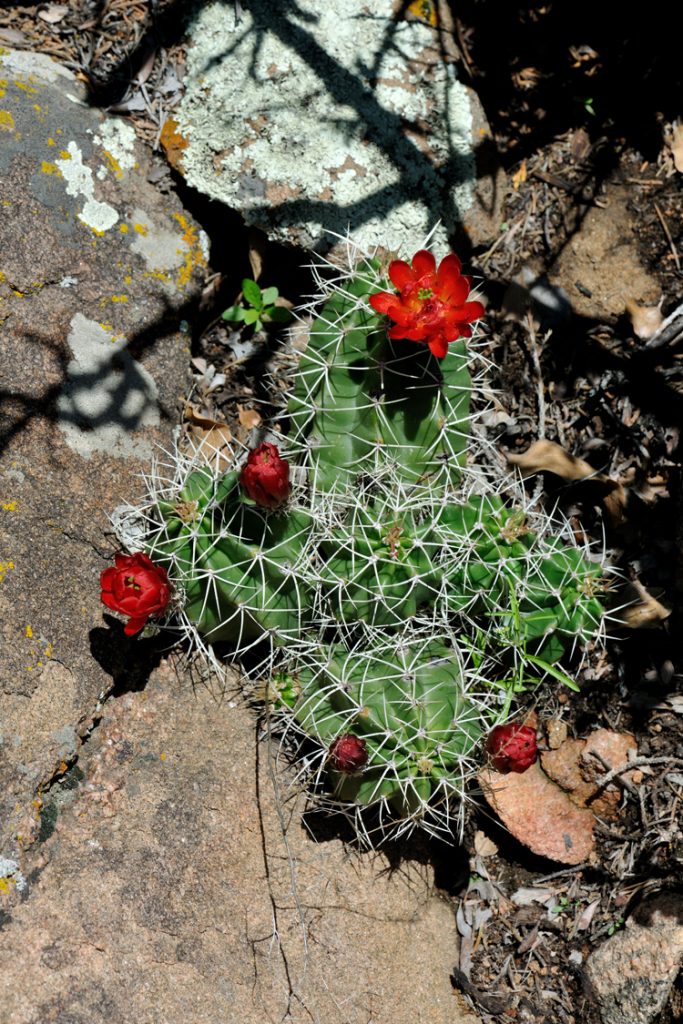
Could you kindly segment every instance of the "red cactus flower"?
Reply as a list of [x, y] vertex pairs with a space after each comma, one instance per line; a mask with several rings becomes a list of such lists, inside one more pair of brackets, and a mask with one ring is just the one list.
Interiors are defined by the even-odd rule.
[[536, 733], [534, 729], [528, 726], [511, 723], [504, 725], [500, 725], [493, 728], [487, 739], [486, 750], [490, 757], [491, 766], [500, 773], [524, 773], [537, 759], [537, 748]]
[[101, 575], [101, 600], [107, 608], [130, 617], [124, 629], [125, 634], [131, 636], [143, 629], [149, 618], [159, 617], [167, 608], [171, 594], [171, 586], [165, 569], [154, 564], [147, 555], [140, 553], [129, 555], [118, 553], [115, 557], [115, 566], [104, 570]]
[[329, 748], [329, 760], [332, 767], [337, 771], [349, 774], [355, 773], [364, 767], [369, 757], [364, 739], [347, 732], [334, 740]]
[[396, 323], [388, 332], [390, 338], [425, 342], [434, 356], [440, 359], [446, 356], [449, 343], [472, 334], [470, 324], [484, 315], [484, 308], [480, 301], [466, 301], [471, 287], [471, 279], [461, 274], [461, 261], [451, 252], [441, 262], [437, 271], [435, 257], [428, 250], [419, 250], [412, 259], [412, 266], [401, 260], [391, 261], [388, 276], [400, 294], [381, 291], [370, 296], [370, 303], [374, 310], [387, 316]]
[[289, 463], [281, 457], [278, 448], [273, 444], [266, 442], [250, 452], [246, 463], [240, 476], [240, 483], [250, 498], [263, 507], [274, 508], [286, 501], [290, 494]]

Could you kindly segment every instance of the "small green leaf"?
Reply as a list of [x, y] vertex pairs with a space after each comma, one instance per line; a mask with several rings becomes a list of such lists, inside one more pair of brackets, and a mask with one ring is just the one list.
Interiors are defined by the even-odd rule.
[[241, 306], [235, 305], [228, 308], [221, 314], [222, 318], [227, 321], [240, 322], [244, 321], [245, 317], [245, 309]]
[[245, 311], [244, 318], [245, 324], [250, 325], [256, 323], [259, 319], [260, 311], [256, 309], [250, 309]]
[[576, 692], [580, 692], [580, 688], [575, 681], [555, 666], [548, 663], [539, 657], [526, 654], [525, 659], [552, 676], [572, 690]]
[[260, 311], [263, 307], [263, 300], [261, 290], [257, 283], [249, 278], [242, 281], [242, 290], [245, 300], [255, 309]]
[[268, 319], [275, 323], [285, 324], [290, 322], [292, 318], [292, 314], [290, 310], [285, 307], [279, 306], [274, 306], [264, 312]]
[[262, 295], [262, 303], [264, 307], [273, 305], [279, 294], [277, 287], [272, 286], [263, 290]]

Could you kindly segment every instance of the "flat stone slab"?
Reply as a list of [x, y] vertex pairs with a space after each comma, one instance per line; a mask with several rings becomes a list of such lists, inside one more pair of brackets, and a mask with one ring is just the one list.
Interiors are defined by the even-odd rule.
[[188, 376], [188, 338], [182, 327], [197, 297], [206, 255], [201, 233], [175, 197], [161, 195], [147, 180], [149, 161], [126, 121], [105, 117], [85, 104], [80, 82], [46, 56], [0, 49], [0, 388], [3, 403], [0, 415], [0, 856], [19, 862], [41, 825], [34, 801], [48, 778], [75, 757], [102, 692], [112, 686], [121, 657], [131, 659], [131, 648], [117, 631], [105, 628], [97, 581], [115, 546], [107, 515], [122, 499], [136, 496], [156, 444], [168, 445]]
[[413, 252], [427, 233], [436, 227], [437, 243], [445, 246], [448, 235], [464, 226], [476, 245], [491, 239], [499, 230], [503, 180], [493, 158], [494, 144], [477, 97], [457, 78], [453, 38], [446, 25], [434, 26], [400, 16], [406, 6], [390, 0], [351, 4], [346, 0], [301, 0], [295, 6], [256, 0], [235, 10], [223, 3], [202, 4], [190, 28], [185, 95], [177, 115], [181, 136], [168, 132], [169, 151], [192, 186], [240, 211], [247, 222], [263, 229], [274, 239], [315, 249], [331, 242], [325, 232], [350, 233], [360, 245]]
[[357, 854], [335, 839], [315, 844], [300, 823], [301, 801], [290, 787], [291, 775], [275, 769], [267, 742], [257, 742], [254, 716], [240, 703], [212, 696], [205, 687], [193, 687], [166, 663], [155, 672], [144, 690], [108, 701], [101, 723], [83, 747], [77, 770], [45, 795], [43, 854], [7, 909], [0, 937], [0, 1019], [8, 1024], [156, 1024], [160, 1021], [220, 1024], [231, 1021], [255, 1024], [286, 1019], [294, 1024], [475, 1024], [478, 1020], [449, 982], [458, 942], [453, 911], [433, 890], [431, 869], [408, 862], [392, 871], [382, 854]]

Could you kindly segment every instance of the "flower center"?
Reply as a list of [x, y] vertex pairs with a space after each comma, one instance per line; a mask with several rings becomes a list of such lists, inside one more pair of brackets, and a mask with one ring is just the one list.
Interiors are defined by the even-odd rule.
[[135, 590], [139, 590], [141, 589], [140, 585], [136, 583], [134, 576], [129, 576], [125, 578], [125, 584], [126, 586]]
[[434, 294], [433, 289], [424, 287], [418, 289], [418, 298], [421, 302], [432, 298], [433, 294]]

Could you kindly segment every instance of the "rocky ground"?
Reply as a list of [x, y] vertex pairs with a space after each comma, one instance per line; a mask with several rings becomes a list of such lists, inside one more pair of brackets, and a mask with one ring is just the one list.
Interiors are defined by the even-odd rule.
[[[539, 439], [555, 442], [530, 468], [577, 530], [600, 541], [640, 595], [630, 623], [576, 670], [580, 694], [554, 687], [528, 694], [527, 710], [542, 730], [544, 769], [570, 793], [577, 856], [556, 855], [557, 818], [521, 814], [523, 794], [513, 788], [499, 820], [477, 795], [462, 852], [417, 840], [370, 855], [355, 850], [341, 824], [308, 820], [316, 842], [298, 824], [302, 800], [273, 762], [266, 731], [228, 688], [193, 674], [161, 640], [132, 643], [98, 607], [96, 582], [116, 545], [105, 514], [137, 490], [152, 440], [168, 445], [177, 422], [187, 434], [245, 438], [276, 404], [289, 370], [280, 331], [238, 332], [219, 318], [250, 274], [295, 305], [311, 288], [306, 253], [273, 243], [239, 214], [190, 189], [180, 173], [186, 141], [179, 129], [188, 60], [184, 20], [192, 4], [81, 0], [74, 4], [6, 5], [0, 13], [0, 46], [21, 55], [5, 68], [0, 125], [3, 218], [0, 285], [4, 383], [0, 571], [3, 636], [0, 720], [0, 943], [2, 1024], [136, 1019], [377, 1021], [502, 1020], [672, 1024], [683, 1012], [680, 986], [683, 754], [680, 640], [680, 365], [677, 344], [647, 345], [656, 327], [683, 299], [683, 159], [677, 148], [681, 65], [654, 17], [615, 34], [579, 3], [570, 13], [537, 3], [505, 12], [493, 35], [490, 3], [397, 5], [398, 17], [421, 18], [448, 39], [463, 81], [479, 94], [506, 178], [496, 177], [501, 207], [492, 236], [460, 233], [457, 246], [488, 300], [487, 354], [494, 364], [495, 402], [482, 427], [503, 453], [523, 455]], [[37, 52], [76, 76], [45, 85], [46, 67], [20, 64]], [[78, 160], [88, 168], [65, 194], [61, 186]]]

